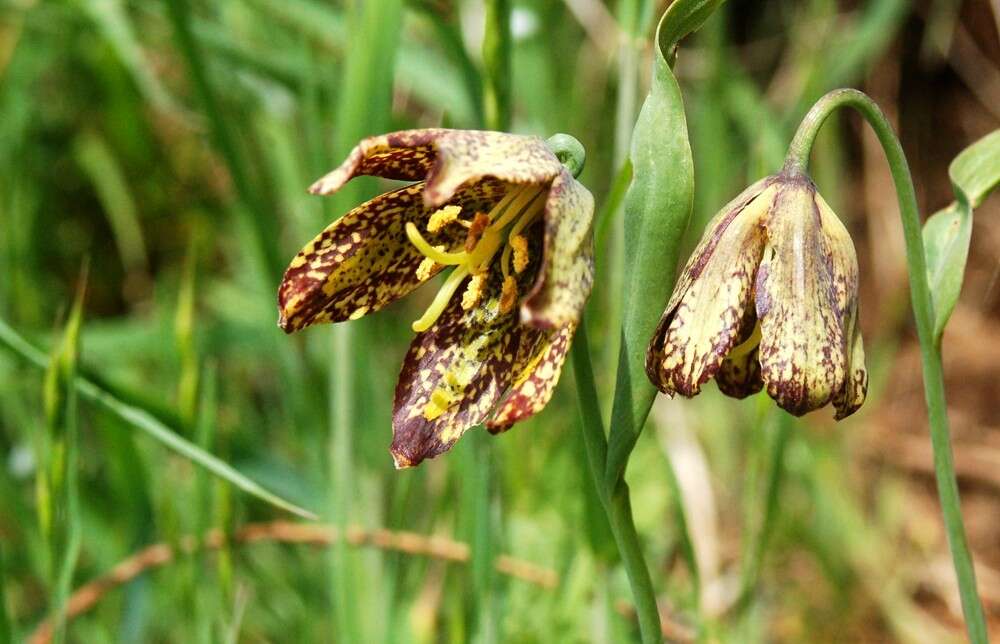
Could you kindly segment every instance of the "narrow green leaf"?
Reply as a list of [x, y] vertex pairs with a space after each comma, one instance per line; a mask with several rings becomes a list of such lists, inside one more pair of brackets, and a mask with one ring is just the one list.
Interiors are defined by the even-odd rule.
[[979, 206], [988, 194], [1000, 184], [1000, 130], [996, 130], [970, 146], [955, 158], [948, 169], [957, 201], [928, 218], [923, 229], [923, 234], [928, 274], [934, 306], [934, 338], [938, 343], [958, 300], [964, 275], [971, 237], [973, 209]]
[[[624, 273], [621, 342], [605, 469], [605, 486], [611, 496], [625, 492], [624, 476], [629, 457], [642, 430], [657, 392], [645, 374], [645, 360], [647, 346], [672, 289], [681, 244], [693, 207], [694, 185], [693, 161], [681, 92], [669, 63], [679, 39], [701, 26], [720, 2], [700, 0], [677, 0], [665, 13], [658, 26], [650, 91], [643, 104], [631, 138], [632, 182], [625, 197], [624, 214], [626, 269]], [[677, 494], [674, 509], [682, 543], [682, 551], [696, 588], [700, 587], [698, 568], [681, 498]]]
[[[228, 464], [186, 440], [174, 430], [145, 409], [122, 401], [91, 380], [78, 375], [75, 379], [75, 390], [86, 399], [104, 408], [128, 424], [145, 433], [169, 449], [198, 465], [250, 495], [281, 509], [307, 519], [315, 520], [317, 515], [275, 495], [248, 478]], [[48, 362], [46, 355], [30, 343], [4, 321], [0, 319], [0, 344], [33, 365], [44, 369]]]
[[54, 348], [45, 373], [43, 392], [47, 436], [37, 476], [46, 478], [48, 508], [45, 515], [48, 519], [47, 544], [49, 550], [51, 607], [55, 615], [53, 634], [53, 640], [58, 643], [65, 640], [66, 605], [72, 586], [72, 578], [78, 558], [82, 539], [78, 489], [76, 390], [72, 386], [76, 376], [87, 270], [84, 268], [77, 295], [61, 339]]
[[674, 3], [661, 20], [650, 91], [644, 102], [634, 129], [631, 148], [632, 182], [625, 197], [624, 211], [626, 268], [624, 283], [622, 333], [605, 480], [610, 483], [621, 478], [629, 455], [638, 437], [657, 391], [647, 380], [644, 367], [647, 345], [673, 286], [680, 243], [687, 226], [693, 202], [693, 163], [683, 102], [680, 89], [665, 56], [685, 32], [672, 21], [676, 18], [686, 25], [701, 24], [694, 19], [703, 3], [682, 0]]
[[660, 49], [660, 53], [669, 64], [673, 64], [676, 54], [676, 47], [680, 40], [699, 29], [717, 8], [722, 4], [725, 0], [677, 0], [670, 5], [664, 15], [657, 31], [657, 39]]
[[959, 201], [963, 200], [973, 208], [978, 207], [989, 193], [1000, 184], [1000, 129], [997, 129], [967, 148], [955, 158], [949, 168], [949, 175]]

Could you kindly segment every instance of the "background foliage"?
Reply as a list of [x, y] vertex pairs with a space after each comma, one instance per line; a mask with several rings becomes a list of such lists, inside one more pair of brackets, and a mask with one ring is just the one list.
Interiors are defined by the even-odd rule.
[[[50, 376], [0, 351], [0, 637], [28, 637], [68, 587], [79, 587], [147, 545], [161, 542], [192, 552], [102, 593], [94, 608], [70, 621], [69, 641], [626, 641], [635, 636], [627, 586], [585, 469], [569, 368], [555, 400], [542, 415], [498, 438], [471, 433], [447, 456], [410, 471], [394, 472], [389, 455], [391, 390], [416, 317], [434, 289], [353, 324], [349, 361], [330, 327], [287, 338], [275, 326], [274, 292], [287, 259], [328, 222], [379, 186], [373, 180], [325, 202], [303, 191], [362, 135], [413, 126], [482, 127], [483, 4], [474, 0], [420, 0], [341, 3], [318, 0], [128, 1], [124, 0], [0, 1], [0, 317], [54, 355]], [[862, 319], [872, 377], [870, 401], [856, 416], [835, 426], [825, 410], [793, 422], [761, 397], [737, 403], [710, 391], [692, 401], [659, 400], [628, 471], [634, 507], [671, 640], [703, 635], [723, 641], [949, 641], [961, 638], [960, 615], [934, 492], [915, 344], [907, 303], [902, 243], [888, 173], [874, 139], [850, 117], [826, 127], [813, 166], [820, 188], [856, 237], [863, 276]], [[927, 214], [952, 202], [947, 165], [960, 150], [1000, 125], [1000, 18], [985, 0], [746, 2], [732, 0], [681, 46], [676, 69], [687, 105], [697, 179], [689, 249], [707, 218], [745, 184], [778, 168], [797, 119], [827, 89], [850, 84], [869, 92], [896, 121]], [[572, 132], [589, 150], [583, 180], [599, 198], [599, 280], [589, 310], [589, 334], [602, 393], [612, 388], [621, 288], [620, 169], [650, 66], [653, 19], [664, 7], [649, 1], [512, 1], [510, 88], [514, 132]], [[1000, 348], [1000, 203], [994, 195], [976, 211], [965, 286], [944, 340], [956, 458], [983, 600], [995, 634], [1000, 632], [1000, 424], [996, 412]], [[469, 545], [467, 565], [376, 547], [240, 543], [244, 525], [295, 518], [218, 480], [107, 409], [71, 395], [65, 381], [80, 372], [279, 495], [343, 526], [443, 535]], [[492, 563], [503, 552], [549, 570], [533, 583], [496, 572]], [[683, 501], [700, 572], [697, 597], [672, 509]], [[90, 273], [77, 346], [71, 309], [84, 261]], [[183, 539], [212, 529], [235, 536], [203, 551]], [[668, 457], [677, 471], [681, 498], [674, 498], [663, 464]], [[349, 421], [350, 432], [335, 432], [337, 413]], [[59, 483], [60, 458], [75, 475]], [[79, 555], [57, 543], [79, 538]]]

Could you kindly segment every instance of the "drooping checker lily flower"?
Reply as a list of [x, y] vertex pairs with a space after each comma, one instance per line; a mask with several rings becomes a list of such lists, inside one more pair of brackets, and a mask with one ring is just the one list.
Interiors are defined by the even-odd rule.
[[495, 132], [427, 129], [398, 132], [362, 140], [343, 164], [310, 187], [313, 194], [329, 195], [359, 174], [417, 182], [378, 196], [346, 213], [305, 246], [292, 261], [278, 290], [279, 326], [288, 333], [319, 323], [355, 320], [405, 296], [444, 269], [451, 269], [425, 313], [411, 325], [417, 333], [404, 360], [394, 397], [392, 454], [397, 467], [414, 466], [449, 449], [467, 429], [484, 422], [493, 434], [540, 411], [551, 397], [593, 280], [592, 223], [594, 204], [590, 192], [575, 180], [541, 139]]
[[713, 376], [722, 392], [739, 399], [765, 388], [779, 406], [797, 416], [833, 403], [838, 421], [859, 409], [867, 393], [867, 374], [858, 319], [858, 266], [853, 242], [844, 226], [804, 173], [787, 171], [756, 182], [721, 210], [709, 224], [701, 241], [687, 263], [653, 337], [647, 354], [646, 369], [651, 382], [663, 393], [694, 396]]

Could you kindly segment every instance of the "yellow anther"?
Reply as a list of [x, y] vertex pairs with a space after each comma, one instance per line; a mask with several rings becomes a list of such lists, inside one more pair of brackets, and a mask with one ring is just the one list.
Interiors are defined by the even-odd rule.
[[429, 219], [426, 228], [429, 232], [433, 233], [437, 232], [450, 223], [456, 221], [461, 211], [461, 207], [454, 205], [448, 205], [439, 209], [432, 214]]
[[490, 219], [488, 215], [484, 213], [478, 212], [473, 219], [468, 230], [467, 236], [464, 247], [466, 252], [470, 253], [476, 248], [484, 233], [490, 226]]
[[518, 292], [516, 280], [513, 276], [507, 276], [504, 280], [502, 288], [500, 303], [500, 311], [502, 315], [512, 311], [517, 302], [518, 296]]
[[519, 274], [527, 268], [529, 262], [528, 245], [527, 239], [523, 235], [517, 234], [509, 238], [509, 243], [513, 250], [513, 265], [515, 272]]
[[425, 257], [419, 265], [416, 271], [416, 276], [418, 280], [425, 281], [431, 277], [434, 270], [441, 265], [439, 264], [429, 257]]
[[483, 272], [472, 276], [463, 295], [462, 306], [463, 310], [469, 310], [476, 306], [481, 301], [484, 289], [486, 276]]

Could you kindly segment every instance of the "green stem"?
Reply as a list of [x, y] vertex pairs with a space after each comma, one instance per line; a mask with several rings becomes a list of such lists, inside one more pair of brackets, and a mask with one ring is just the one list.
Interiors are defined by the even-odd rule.
[[633, 520], [628, 487], [623, 478], [613, 486], [605, 486], [604, 474], [607, 451], [607, 442], [590, 358], [585, 321], [581, 318], [572, 347], [574, 373], [577, 386], [582, 428], [590, 472], [607, 516], [633, 592], [642, 640], [646, 644], [662, 641], [661, 624], [652, 582]]
[[485, 125], [487, 129], [505, 131], [510, 128], [511, 116], [510, 101], [511, 61], [510, 0], [488, 0], [485, 5], [485, 29], [482, 49], [484, 69], [483, 104]]
[[873, 129], [885, 153], [897, 194], [905, 241], [912, 304], [921, 351], [925, 398], [927, 404], [937, 486], [970, 641], [976, 644], [989, 642], [982, 607], [977, 591], [972, 559], [967, 543], [961, 512], [959, 494], [955, 473], [947, 413], [940, 345], [935, 341], [933, 304], [928, 280], [919, 212], [912, 180], [903, 150], [889, 122], [876, 104], [866, 95], [856, 90], [840, 89], [828, 93], [815, 104], [803, 120], [790, 146], [784, 170], [792, 172], [805, 170], [816, 135], [825, 119], [839, 107], [850, 107], [858, 111]]

